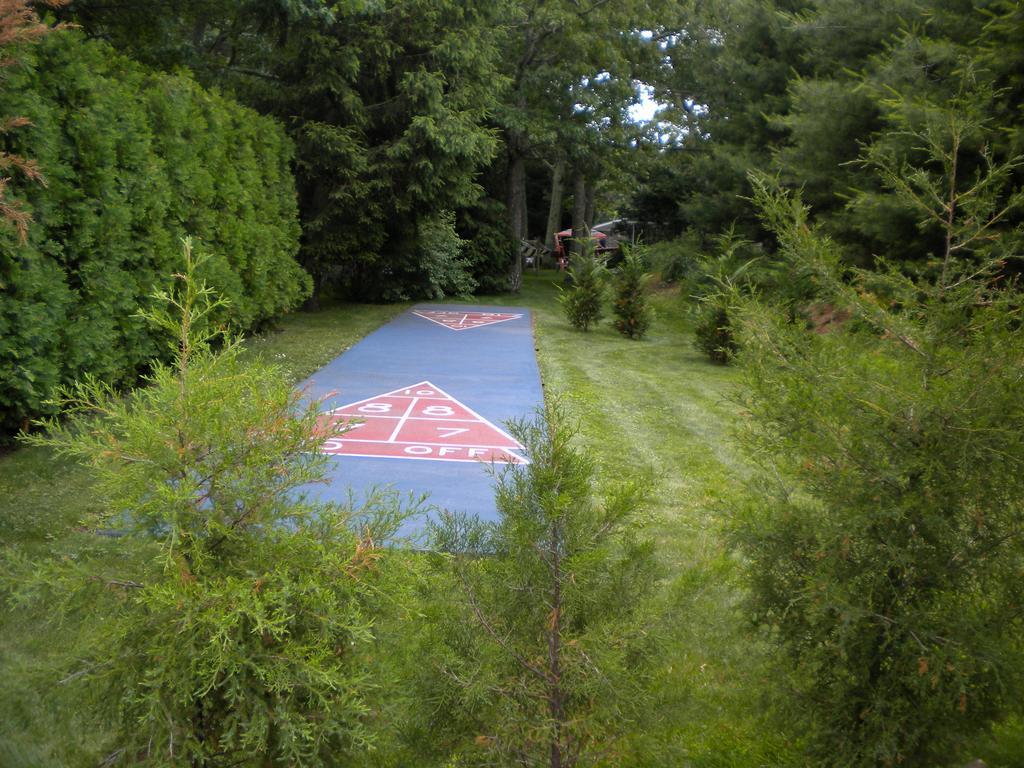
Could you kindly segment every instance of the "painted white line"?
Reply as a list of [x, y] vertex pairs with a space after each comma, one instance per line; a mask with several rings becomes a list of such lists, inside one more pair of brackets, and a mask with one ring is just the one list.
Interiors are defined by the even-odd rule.
[[413, 311], [414, 315], [435, 323], [450, 330], [457, 330], [450, 326], [440, 321], [436, 320], [417, 311]]
[[[522, 448], [475, 443], [469, 444], [447, 443], [439, 443], [424, 441], [386, 441], [361, 438], [348, 438], [343, 436], [337, 439], [350, 443], [354, 442], [372, 444], [380, 444], [404, 446], [405, 445], [420, 445], [438, 447], [467, 448], [479, 448], [509, 452], [516, 450], [522, 450]], [[336, 454], [339, 455], [354, 455], [352, 454]]]
[[[418, 383], [341, 406], [325, 413], [338, 418], [361, 418], [364, 424], [369, 419], [383, 419], [396, 420], [396, 424], [387, 439], [341, 438], [342, 442], [400, 446], [416, 446], [465, 449], [471, 452], [475, 449], [505, 452], [514, 457], [518, 463], [529, 463], [527, 459], [508, 452], [525, 449], [514, 437], [482, 416], [466, 405], [429, 381], [425, 380]], [[509, 442], [512, 446], [503, 446], [480, 444], [444, 443], [398, 440], [401, 430], [408, 422], [432, 422], [436, 424], [477, 424], [490, 431], [492, 436], [497, 436]], [[450, 416], [412, 416], [419, 400], [449, 402], [463, 409], [471, 418], [454, 418]], [[331, 450], [327, 454], [339, 456], [346, 455], [381, 458], [395, 458], [454, 461], [478, 461], [478, 458], [461, 459], [438, 456], [418, 456], [410, 454], [395, 457], [378, 454], [335, 453]], [[379, 401], [392, 397], [409, 401], [401, 417], [388, 412], [392, 404]], [[446, 439], [470, 430], [456, 426], [438, 426], [437, 430], [442, 433], [441, 437]], [[422, 387], [432, 393], [428, 396], [416, 396], [402, 395], [396, 393], [413, 391]], [[360, 410], [374, 406], [387, 409], [383, 412], [374, 410], [364, 414], [356, 413], [338, 413], [347, 410]], [[422, 410], [428, 411], [432, 408], [450, 410], [447, 406], [430, 406]]]
[[415, 405], [419, 398], [413, 398], [406, 411], [400, 419], [394, 430], [388, 440], [383, 442], [393, 443], [399, 432], [407, 420]]

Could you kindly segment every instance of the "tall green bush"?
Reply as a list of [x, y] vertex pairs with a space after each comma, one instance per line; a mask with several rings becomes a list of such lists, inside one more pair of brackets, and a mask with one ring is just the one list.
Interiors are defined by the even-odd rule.
[[442, 211], [432, 217], [426, 217], [420, 221], [416, 239], [417, 262], [407, 270], [396, 270], [390, 267], [390, 272], [395, 278], [394, 285], [385, 289], [383, 297], [390, 300], [405, 300], [414, 295], [421, 295], [435, 300], [450, 296], [465, 296], [471, 294], [477, 286], [469, 271], [469, 265], [463, 255], [468, 241], [461, 239], [455, 229], [455, 216], [453, 211]]
[[696, 267], [703, 253], [703, 245], [701, 235], [691, 228], [675, 239], [656, 242], [648, 246], [648, 260], [651, 268], [661, 282], [669, 284], [685, 281]]
[[766, 470], [739, 528], [749, 565], [753, 614], [786, 654], [779, 700], [803, 728], [813, 763], [840, 766], [961, 764], [977, 754], [964, 753], [1002, 715], [1021, 714], [1022, 620], [1021, 564], [1024, 559], [1024, 410], [1021, 399], [1024, 341], [1020, 331], [1021, 292], [1005, 279], [1005, 257], [1015, 235], [999, 236], [999, 225], [1024, 204], [1012, 174], [1024, 157], [998, 162], [990, 153], [992, 128], [976, 108], [980, 94], [968, 85], [955, 99], [942, 103], [894, 96], [912, 119], [901, 133], [921, 149], [919, 166], [870, 150], [864, 156], [892, 197], [920, 212], [923, 225], [940, 233], [928, 273], [914, 278], [895, 268], [873, 271], [843, 269], [841, 248], [811, 223], [801, 199], [754, 175], [755, 199], [787, 260], [805, 266], [823, 295], [857, 319], [825, 335], [810, 334], [785, 311], [751, 304], [743, 317], [740, 357], [750, 386], [744, 404], [752, 419], [747, 447]]
[[459, 216], [459, 233], [467, 241], [463, 257], [469, 266], [470, 273], [477, 285], [476, 293], [491, 294], [503, 293], [509, 289], [508, 266], [513, 257], [514, 247], [509, 235], [505, 207], [494, 200], [484, 197], [473, 206], [462, 210]]
[[12, 184], [12, 195], [23, 203], [36, 222], [25, 246], [10, 232], [0, 232], [0, 437], [46, 409], [44, 402], [55, 387], [89, 374], [116, 386], [131, 384], [160, 349], [152, 331], [135, 314], [150, 305], [149, 294], [165, 283], [177, 260], [178, 237], [191, 232], [208, 258], [204, 278], [228, 301], [217, 319], [239, 329], [252, 328], [296, 304], [308, 291], [308, 279], [294, 260], [299, 235], [289, 139], [275, 122], [201, 88], [186, 76], [154, 74], [114, 53], [109, 47], [68, 30], [52, 35], [23, 56], [23, 66], [11, 71], [0, 96], [0, 114], [25, 115], [33, 124], [10, 136], [11, 151], [35, 157], [47, 177], [47, 187]]
[[754, 291], [764, 276], [757, 271], [759, 257], [750, 257], [750, 242], [739, 236], [731, 228], [717, 239], [718, 254], [701, 259], [687, 282], [692, 297], [696, 302], [693, 306], [695, 346], [713, 362], [725, 364], [738, 349], [733, 320], [739, 298]]

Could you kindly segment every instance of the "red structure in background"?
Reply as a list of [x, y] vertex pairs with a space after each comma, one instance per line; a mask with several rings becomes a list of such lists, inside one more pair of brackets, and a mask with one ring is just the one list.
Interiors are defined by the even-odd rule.
[[[571, 228], [556, 233], [555, 238], [555, 247], [554, 251], [557, 259], [562, 260], [568, 258], [568, 247], [573, 235]], [[594, 242], [595, 252], [600, 253], [612, 250], [618, 246], [609, 243], [607, 234], [595, 229], [590, 232], [591, 240]]]

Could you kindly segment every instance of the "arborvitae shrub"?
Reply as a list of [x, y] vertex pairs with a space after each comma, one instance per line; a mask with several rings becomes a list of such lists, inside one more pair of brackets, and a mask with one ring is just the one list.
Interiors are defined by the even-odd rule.
[[719, 363], [727, 363], [730, 356], [737, 351], [737, 347], [732, 328], [727, 306], [722, 302], [708, 303], [702, 305], [698, 311], [697, 323], [694, 328], [695, 344], [711, 361]]
[[294, 183], [290, 168], [292, 146], [279, 124], [204, 89], [184, 75], [155, 74], [114, 53], [108, 46], [69, 31], [54, 34], [22, 56], [24, 66], [10, 70], [0, 97], [0, 114], [25, 115], [33, 124], [10, 135], [11, 150], [36, 158], [48, 181], [46, 188], [14, 180], [10, 191], [35, 218], [27, 244], [19, 245], [15, 232], [0, 231], [0, 439], [46, 409], [44, 402], [55, 388], [89, 374], [116, 386], [131, 384], [154, 356], [163, 353], [151, 330], [136, 315], [155, 288], [165, 285], [177, 257], [179, 236], [194, 234], [198, 249], [209, 256], [203, 278], [228, 301], [217, 320], [239, 329], [253, 328], [293, 306], [308, 292], [308, 279], [295, 260], [299, 236]]
[[739, 349], [733, 326], [735, 307], [740, 298], [753, 292], [766, 279], [760, 257], [751, 255], [751, 243], [736, 234], [731, 228], [718, 238], [718, 254], [701, 259], [690, 274], [686, 287], [695, 301], [693, 308], [695, 345], [714, 362], [725, 363]]
[[614, 325], [619, 332], [632, 339], [640, 339], [645, 335], [651, 323], [652, 315], [647, 287], [651, 277], [645, 270], [644, 253], [638, 248], [627, 248], [623, 260], [613, 277], [613, 312], [615, 316]]
[[591, 247], [574, 256], [568, 273], [573, 285], [560, 293], [559, 300], [567, 318], [572, 326], [584, 332], [601, 319], [607, 272], [603, 260], [596, 257]]

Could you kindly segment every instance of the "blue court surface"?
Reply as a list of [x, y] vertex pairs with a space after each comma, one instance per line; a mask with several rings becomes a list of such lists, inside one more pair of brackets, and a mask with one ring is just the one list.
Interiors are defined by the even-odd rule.
[[[323, 444], [331, 459], [330, 484], [312, 490], [319, 498], [346, 501], [352, 492], [358, 500], [374, 487], [389, 486], [403, 493], [428, 494], [428, 504], [493, 520], [496, 516], [492, 479], [486, 470], [492, 461], [499, 466], [524, 463], [523, 451], [505, 429], [508, 420], [532, 417], [544, 401], [535, 353], [531, 313], [525, 308], [419, 304], [371, 334], [309, 378], [304, 385], [311, 397], [324, 398], [324, 417], [351, 427], [342, 435]], [[413, 535], [424, 529], [427, 520], [423, 516], [408, 520], [400, 535]]]

